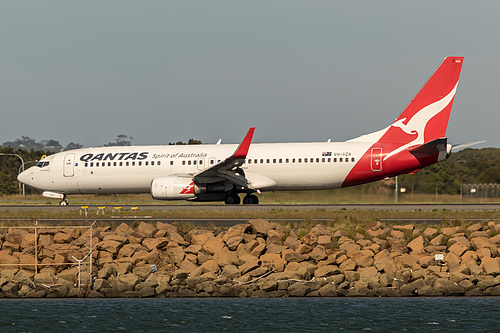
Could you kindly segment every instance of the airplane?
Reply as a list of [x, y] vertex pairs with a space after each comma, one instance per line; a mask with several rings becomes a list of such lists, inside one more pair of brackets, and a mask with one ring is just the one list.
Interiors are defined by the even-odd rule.
[[257, 195], [264, 191], [289, 190], [310, 190], [329, 189], [359, 185], [403, 174], [413, 173], [425, 167], [450, 157], [452, 149], [445, 136], [464, 58], [455, 56], [446, 58], [396, 120], [384, 129], [342, 142], [270, 143], [251, 143], [255, 128], [251, 127], [240, 144], [218, 144], [195, 145], [122, 146], [87, 148], [65, 151], [45, 157], [17, 177], [19, 181], [42, 192], [45, 197], [61, 199], [60, 205], [68, 204], [68, 194], [91, 194], [150, 193], [156, 200], [223, 201], [227, 204], [241, 204], [240, 194], [244, 194], [243, 204], [259, 204], [259, 199]]

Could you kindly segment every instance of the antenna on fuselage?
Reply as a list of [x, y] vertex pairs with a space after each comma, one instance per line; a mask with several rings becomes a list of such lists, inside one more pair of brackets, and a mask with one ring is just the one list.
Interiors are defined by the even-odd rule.
[[216, 145], [220, 145], [221, 143], [221, 139], [219, 139], [216, 144]]

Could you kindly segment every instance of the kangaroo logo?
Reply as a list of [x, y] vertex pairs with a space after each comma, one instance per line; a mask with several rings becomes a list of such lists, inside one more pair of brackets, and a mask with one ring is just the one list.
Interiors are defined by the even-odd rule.
[[192, 182], [184, 188], [179, 194], [193, 194], [194, 192], [194, 182]]
[[424, 136], [425, 129], [428, 121], [445, 109], [453, 99], [455, 95], [458, 84], [458, 82], [450, 92], [450, 93], [439, 100], [421, 109], [405, 124], [406, 118], [399, 119], [390, 126], [399, 128], [408, 134], [417, 135], [416, 138], [408, 143], [401, 146], [385, 156], [384, 161], [388, 158], [414, 145], [420, 145], [425, 143]]

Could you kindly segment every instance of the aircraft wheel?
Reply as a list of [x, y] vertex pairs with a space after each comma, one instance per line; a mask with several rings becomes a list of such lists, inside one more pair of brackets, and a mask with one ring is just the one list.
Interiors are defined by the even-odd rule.
[[66, 199], [64, 199], [58, 203], [62, 206], [68, 205], [69, 203], [70, 202]]
[[234, 205], [240, 204], [240, 198], [236, 193], [232, 193], [227, 195], [225, 200], [225, 204], [236, 204]]
[[259, 202], [259, 198], [257, 196], [253, 195], [246, 195], [243, 200], [243, 204], [258, 204]]

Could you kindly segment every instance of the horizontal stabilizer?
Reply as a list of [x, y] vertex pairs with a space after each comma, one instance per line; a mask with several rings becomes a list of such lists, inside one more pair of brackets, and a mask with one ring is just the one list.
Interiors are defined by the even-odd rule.
[[447, 138], [440, 138], [426, 143], [415, 148], [409, 149], [410, 153], [417, 157], [417, 155], [430, 155], [442, 152], [446, 152], [447, 150]]

